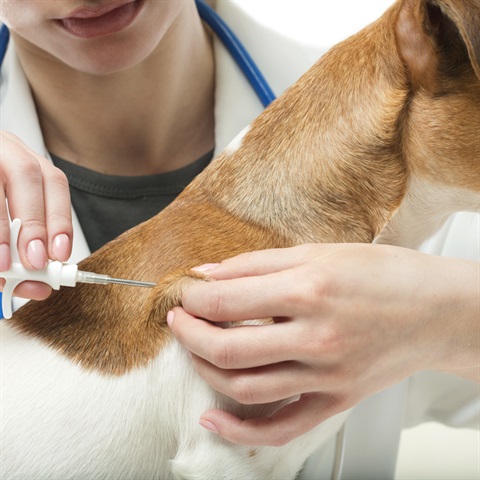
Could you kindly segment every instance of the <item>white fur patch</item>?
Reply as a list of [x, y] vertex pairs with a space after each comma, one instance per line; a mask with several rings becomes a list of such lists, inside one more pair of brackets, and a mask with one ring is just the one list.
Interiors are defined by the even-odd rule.
[[225, 153], [229, 154], [230, 155], [234, 153], [239, 149], [242, 144], [242, 142], [244, 137], [250, 129], [250, 125], [246, 127], [240, 132], [240, 133], [236, 135], [234, 139], [229, 143], [225, 149]]
[[459, 211], [478, 211], [480, 207], [480, 193], [433, 183], [418, 179], [413, 179], [409, 185], [404, 199], [390, 221], [374, 241], [374, 243], [383, 243], [416, 249], [440, 228], [450, 215]]
[[105, 376], [79, 367], [38, 340], [15, 332], [4, 322], [0, 322], [1, 379], [0, 400], [0, 435], [1, 445], [0, 478], [11, 480], [43, 479], [56, 480], [101, 479], [107, 480], [238, 479], [293, 479], [307, 457], [320, 445], [332, 438], [341, 427], [347, 414], [343, 413], [328, 420], [310, 432], [281, 447], [255, 447], [252, 456], [252, 448], [229, 443], [198, 425], [201, 413], [210, 408], [223, 408], [244, 417], [272, 414], [278, 405], [243, 406], [213, 391], [196, 373], [185, 350], [175, 340], [166, 345], [159, 354], [148, 366], [121, 376]]

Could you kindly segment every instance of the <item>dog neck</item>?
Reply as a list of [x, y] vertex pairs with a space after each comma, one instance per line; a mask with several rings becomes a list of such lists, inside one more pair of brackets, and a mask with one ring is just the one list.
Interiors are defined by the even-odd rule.
[[[457, 46], [462, 61], [454, 72], [432, 71], [426, 85], [413, 85], [411, 66], [401, 57], [395, 25], [405, 20], [399, 15], [402, 5], [396, 4], [379, 20], [332, 49], [230, 145], [212, 170], [210, 179], [202, 178], [204, 191], [211, 191], [222, 207], [240, 218], [286, 234], [293, 244], [309, 242], [370, 242], [374, 240], [416, 248], [442, 224], [451, 213], [460, 210], [475, 210], [479, 208], [480, 163], [471, 161], [478, 155], [478, 133], [475, 127], [480, 120], [478, 79], [460, 41]], [[406, 39], [402, 33], [403, 50], [415, 46], [416, 39]], [[430, 69], [438, 68], [433, 61]]]
[[285, 233], [293, 244], [309, 242], [370, 242], [378, 235], [400, 204], [406, 190], [407, 168], [400, 142], [403, 114], [410, 92], [404, 65], [399, 57], [391, 54], [396, 51], [395, 36], [388, 19], [383, 18], [331, 50], [243, 132], [211, 167], [208, 176], [200, 178], [195, 186], [210, 192], [222, 207], [234, 215], [267, 228]]

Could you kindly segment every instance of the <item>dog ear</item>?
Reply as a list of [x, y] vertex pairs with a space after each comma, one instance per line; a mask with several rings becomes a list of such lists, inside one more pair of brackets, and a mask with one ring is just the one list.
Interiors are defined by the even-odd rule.
[[402, 5], [399, 14], [396, 27], [396, 35], [399, 52], [409, 71], [413, 87], [423, 87], [432, 91], [441, 90], [442, 79], [451, 79], [463, 74], [468, 69], [472, 69], [480, 80], [480, 4], [478, 0], [405, 0]]

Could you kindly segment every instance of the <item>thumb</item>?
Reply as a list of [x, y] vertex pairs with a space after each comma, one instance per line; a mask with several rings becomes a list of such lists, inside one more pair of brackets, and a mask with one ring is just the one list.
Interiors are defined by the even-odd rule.
[[200, 272], [213, 279], [218, 280], [231, 279], [240, 277], [259, 276], [277, 272], [295, 267], [304, 263], [315, 254], [318, 254], [319, 245], [299, 245], [301, 246], [254, 251], [240, 254], [225, 260], [217, 264], [206, 264], [192, 269]]
[[[299, 400], [290, 403], [279, 410], [270, 417], [266, 418], [259, 418], [241, 419], [222, 410], [209, 410], [202, 415], [199, 424], [205, 428], [218, 434], [225, 439], [236, 444], [255, 446], [281, 446], [306, 433], [329, 418], [345, 409], [343, 404], [330, 395], [324, 395], [320, 393], [308, 393], [301, 395]], [[333, 420], [329, 426], [324, 428], [330, 428], [332, 436], [337, 431], [343, 419]]]

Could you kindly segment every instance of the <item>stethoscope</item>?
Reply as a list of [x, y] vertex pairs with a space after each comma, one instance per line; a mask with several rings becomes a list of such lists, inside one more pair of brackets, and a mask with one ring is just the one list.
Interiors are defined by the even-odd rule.
[[[208, 5], [204, 0], [195, 0], [198, 11], [201, 18], [212, 30], [222, 42], [234, 59], [249, 82], [264, 107], [268, 106], [276, 97], [265, 78], [260, 71], [256, 64], [239, 39], [213, 8]], [[0, 31], [0, 68], [3, 62], [7, 49], [10, 35], [6, 25], [2, 25]]]
[[[276, 97], [265, 78], [250, 55], [237, 36], [223, 20], [215, 10], [202, 0], [195, 0], [198, 11], [201, 18], [212, 30], [222, 42], [233, 58], [247, 79], [264, 107], [267, 107]], [[345, 446], [344, 435], [344, 430], [342, 429], [337, 436], [335, 461], [333, 477], [335, 479], [340, 478], [342, 470], [343, 458]], [[3, 63], [10, 37], [8, 29], [5, 24], [0, 29], [0, 68]]]

